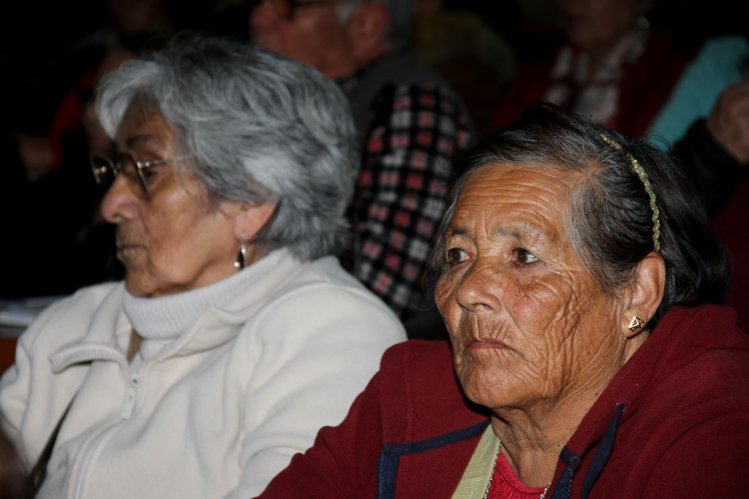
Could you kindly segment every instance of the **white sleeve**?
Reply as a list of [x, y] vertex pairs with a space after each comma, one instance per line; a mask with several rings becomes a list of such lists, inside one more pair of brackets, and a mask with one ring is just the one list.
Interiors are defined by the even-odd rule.
[[[44, 341], [61, 309], [69, 304], [65, 300], [56, 303], [45, 309], [21, 335], [16, 344], [14, 364], [5, 371], [0, 379], [0, 421], [3, 429], [19, 451], [25, 463], [29, 466], [36, 461], [49, 436], [54, 425], [48, 428], [50, 420], [60, 413], [55, 406], [54, 396], [45, 397], [38, 390], [44, 391], [50, 384], [43, 381], [47, 377], [52, 376], [48, 358], [49, 346]], [[46, 398], [49, 406], [38, 414], [31, 414], [28, 409], [32, 395], [38, 399], [42, 397]], [[32, 381], [37, 392], [31, 393]]]

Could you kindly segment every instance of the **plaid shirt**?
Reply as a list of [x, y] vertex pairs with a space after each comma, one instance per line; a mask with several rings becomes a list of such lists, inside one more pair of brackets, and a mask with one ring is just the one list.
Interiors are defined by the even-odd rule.
[[434, 237], [446, 205], [449, 177], [449, 157], [457, 149], [466, 145], [470, 136], [469, 118], [463, 105], [445, 88], [435, 83], [385, 86], [375, 103], [375, 119], [364, 139], [363, 159], [354, 201], [355, 233], [355, 263], [353, 271], [357, 278], [378, 295], [403, 319], [423, 300], [426, 294], [424, 275]]

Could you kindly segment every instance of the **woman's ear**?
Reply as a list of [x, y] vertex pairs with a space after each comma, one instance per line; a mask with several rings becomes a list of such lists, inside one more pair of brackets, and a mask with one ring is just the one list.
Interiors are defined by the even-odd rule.
[[253, 240], [263, 229], [268, 224], [275, 212], [278, 203], [265, 202], [267, 203], [257, 204], [239, 203], [238, 207], [234, 214], [235, 219], [234, 234], [236, 239], [241, 242], [248, 242]]
[[628, 302], [624, 312], [624, 327], [626, 336], [634, 336], [644, 329], [645, 324], [654, 316], [662, 300], [665, 287], [665, 263], [661, 255], [655, 252], [651, 252], [638, 263], [635, 269], [632, 281], [629, 287]]

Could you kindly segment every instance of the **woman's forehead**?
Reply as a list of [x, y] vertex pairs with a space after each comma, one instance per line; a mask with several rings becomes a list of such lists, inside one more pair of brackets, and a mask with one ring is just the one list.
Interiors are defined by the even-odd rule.
[[490, 205], [494, 203], [509, 203], [521, 201], [539, 201], [544, 200], [556, 202], [568, 202], [575, 179], [579, 177], [577, 173], [568, 169], [551, 165], [534, 165], [499, 163], [494, 163], [483, 167], [473, 173], [467, 181], [459, 197], [459, 203], [474, 202], [479, 201], [483, 204]]
[[164, 147], [171, 143], [174, 139], [174, 132], [159, 113], [152, 109], [145, 108], [141, 106], [131, 106], [124, 115], [117, 132], [116, 136], [116, 140], [119, 145], [132, 149], [139, 146], [143, 147], [153, 145]]
[[534, 233], [545, 232], [548, 238], [557, 239], [563, 228], [563, 221], [568, 211], [571, 183], [567, 170], [559, 168], [501, 164], [487, 166], [474, 173], [467, 181], [459, 197], [455, 211], [447, 234], [473, 233], [479, 225], [494, 235], [509, 236], [524, 238]]

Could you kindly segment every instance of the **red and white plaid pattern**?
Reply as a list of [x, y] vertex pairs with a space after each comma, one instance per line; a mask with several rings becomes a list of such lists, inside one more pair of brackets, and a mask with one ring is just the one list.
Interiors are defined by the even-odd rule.
[[365, 148], [355, 201], [358, 249], [356, 276], [404, 319], [408, 314], [409, 308], [419, 302], [425, 293], [423, 278], [434, 236], [445, 208], [449, 177], [449, 158], [457, 149], [466, 145], [470, 136], [469, 118], [464, 108], [454, 96], [438, 84], [402, 85], [395, 89], [391, 99], [380, 100], [391, 106], [390, 113], [378, 108], [377, 114], [387, 118], [375, 124], [365, 139]]

